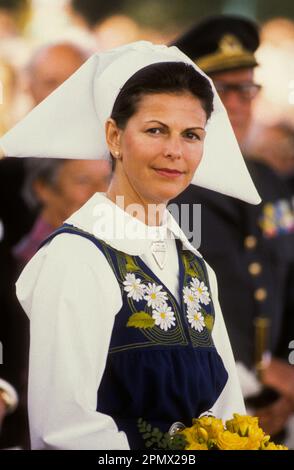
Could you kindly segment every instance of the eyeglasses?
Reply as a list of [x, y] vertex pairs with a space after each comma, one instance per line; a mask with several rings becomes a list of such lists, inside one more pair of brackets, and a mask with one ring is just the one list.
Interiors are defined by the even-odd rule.
[[220, 82], [221, 81], [214, 81], [214, 84], [218, 93], [222, 96], [225, 96], [230, 93], [233, 92], [237, 93], [239, 97], [243, 100], [251, 100], [255, 98], [262, 87], [260, 85], [250, 82], [245, 82], [237, 84]]

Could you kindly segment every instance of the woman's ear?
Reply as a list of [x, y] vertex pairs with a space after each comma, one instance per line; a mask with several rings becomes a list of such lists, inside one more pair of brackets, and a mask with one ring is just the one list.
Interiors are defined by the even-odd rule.
[[121, 159], [121, 152], [120, 148], [121, 140], [121, 136], [122, 130], [118, 128], [118, 127], [116, 123], [113, 119], [109, 118], [106, 122], [105, 127], [106, 139], [108, 147], [113, 158], [117, 159]]
[[38, 201], [39, 202], [44, 206], [46, 206], [52, 199], [52, 195], [54, 195], [54, 191], [49, 185], [45, 183], [41, 180], [38, 179], [33, 182], [32, 187]]

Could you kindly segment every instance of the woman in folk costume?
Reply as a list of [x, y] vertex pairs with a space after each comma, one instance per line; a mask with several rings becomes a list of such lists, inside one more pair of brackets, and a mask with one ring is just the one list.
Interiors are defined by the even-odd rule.
[[235, 196], [254, 204], [260, 200], [248, 174], [224, 109], [211, 82], [190, 60], [176, 48], [139, 42], [93, 56], [66, 82], [1, 139], [0, 143], [5, 156], [104, 159], [114, 158], [113, 179], [106, 194], [96, 194], [45, 242], [23, 271], [17, 283], [17, 295], [31, 322], [29, 393], [30, 428], [33, 449], [136, 449], [145, 447], [136, 425], [139, 417], [166, 432], [176, 420], [191, 426], [191, 419], [210, 409], [216, 417], [227, 419], [235, 412], [245, 413], [229, 341], [217, 297], [217, 283], [213, 271], [189, 242], [165, 206], [191, 182]]

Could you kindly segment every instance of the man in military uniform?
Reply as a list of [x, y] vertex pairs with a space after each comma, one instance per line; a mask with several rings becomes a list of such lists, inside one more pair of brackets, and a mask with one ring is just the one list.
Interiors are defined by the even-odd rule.
[[[250, 205], [212, 191], [191, 186], [176, 199], [177, 204], [189, 204], [190, 215], [192, 216], [192, 204], [200, 203], [202, 207], [200, 251], [215, 270], [218, 279], [220, 300], [236, 360], [246, 377], [242, 384], [245, 395], [258, 390], [258, 382], [254, 381], [252, 372], [263, 351], [257, 350], [266, 347], [261, 344], [264, 331], [260, 332], [260, 343], [256, 349], [256, 325], [270, 325], [268, 348], [273, 355], [282, 357], [288, 366], [289, 342], [294, 339], [293, 316], [294, 311], [293, 290], [293, 272], [291, 266], [294, 256], [294, 236], [290, 229], [289, 218], [293, 220], [293, 209], [290, 196], [282, 181], [267, 167], [261, 163], [247, 161], [248, 168], [263, 201], [258, 207]], [[253, 80], [254, 68], [257, 64], [254, 53], [259, 44], [258, 30], [254, 23], [242, 17], [224, 15], [206, 18], [173, 43], [183, 51], [212, 78], [227, 111], [241, 149], [250, 123], [252, 99], [257, 95], [260, 87]], [[292, 409], [287, 396], [272, 392], [258, 396], [254, 402], [254, 413], [262, 417], [262, 424], [267, 432], [276, 434], [285, 426]], [[244, 390], [253, 379], [254, 389]], [[226, 152], [220, 140], [219, 145], [220, 152]], [[231, 171], [228, 167], [223, 171]]]

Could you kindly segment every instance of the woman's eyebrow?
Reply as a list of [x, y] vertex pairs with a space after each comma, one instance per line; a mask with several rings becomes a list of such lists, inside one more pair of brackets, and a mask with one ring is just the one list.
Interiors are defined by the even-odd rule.
[[[146, 123], [153, 123], [151, 122], [157, 123], [165, 127], [168, 127], [168, 125], [158, 120], [149, 120], [151, 121], [146, 121]], [[186, 131], [189, 131], [197, 129], [204, 130], [206, 130], [203, 127], [199, 126], [195, 126], [193, 127], [185, 128]]]
[[186, 128], [185, 130], [189, 131], [196, 130], [201, 130], [205, 131], [206, 130], [202, 127], [200, 126], [196, 126], [194, 127]]
[[168, 127], [168, 125], [163, 123], [160, 121], [153, 119], [145, 122], [148, 123], [153, 123], [151, 122], [157, 123], [163, 126]]

